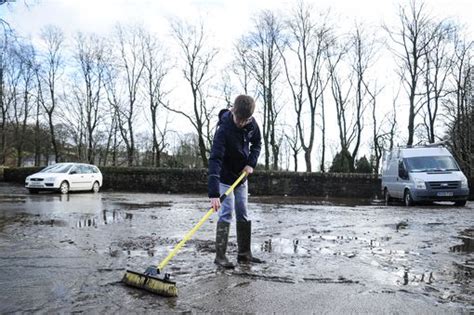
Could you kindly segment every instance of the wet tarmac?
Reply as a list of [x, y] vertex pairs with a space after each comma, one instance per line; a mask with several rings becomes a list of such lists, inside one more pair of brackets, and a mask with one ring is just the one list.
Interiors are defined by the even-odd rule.
[[[209, 210], [206, 196], [104, 192], [98, 193], [75, 193], [64, 195], [49, 193], [30, 195], [21, 187], [0, 182], [0, 313], [21, 312], [61, 313], [66, 312], [107, 313], [203, 312], [298, 313], [464, 313], [474, 312], [473, 270], [474, 266], [474, 202], [468, 202], [467, 207], [455, 207], [447, 203], [406, 208], [399, 204], [386, 205], [376, 201], [337, 200], [285, 197], [250, 197], [250, 211], [253, 221], [253, 253], [268, 262], [262, 265], [239, 266], [234, 270], [221, 270], [213, 264], [214, 253], [215, 214], [198, 232], [168, 265], [167, 270], [178, 285], [178, 298], [165, 298], [123, 285], [120, 281], [126, 269], [142, 272], [151, 264], [159, 263], [182, 237]], [[229, 256], [235, 263], [236, 249], [235, 229], [231, 229]]]

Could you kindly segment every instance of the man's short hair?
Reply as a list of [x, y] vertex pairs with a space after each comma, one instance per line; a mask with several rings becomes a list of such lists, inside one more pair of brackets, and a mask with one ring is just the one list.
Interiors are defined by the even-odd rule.
[[250, 118], [253, 114], [255, 109], [255, 103], [254, 99], [250, 96], [246, 95], [241, 95], [237, 96], [234, 102], [233, 108], [233, 112], [237, 119], [246, 119]]

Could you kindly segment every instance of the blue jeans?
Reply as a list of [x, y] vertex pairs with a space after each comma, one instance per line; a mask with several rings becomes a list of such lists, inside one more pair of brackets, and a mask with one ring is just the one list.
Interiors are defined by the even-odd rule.
[[[248, 197], [248, 186], [246, 182], [235, 188], [233, 192], [227, 196], [225, 200], [222, 202], [221, 207], [219, 211], [219, 222], [224, 222], [231, 223], [233, 210], [235, 209], [236, 219], [238, 221], [248, 221], [247, 213]], [[220, 182], [219, 187], [221, 195], [227, 191], [230, 186]]]

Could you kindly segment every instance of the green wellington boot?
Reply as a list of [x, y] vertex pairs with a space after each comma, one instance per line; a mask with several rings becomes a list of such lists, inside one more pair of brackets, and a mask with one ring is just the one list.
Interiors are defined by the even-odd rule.
[[231, 269], [235, 266], [227, 259], [226, 254], [230, 224], [226, 222], [217, 222], [216, 239], [216, 257], [214, 263], [224, 268]]
[[251, 248], [251, 221], [237, 221], [237, 229], [238, 251], [238, 255], [237, 259], [238, 263], [246, 264], [251, 263], [264, 263], [264, 261], [257, 258], [252, 255]]

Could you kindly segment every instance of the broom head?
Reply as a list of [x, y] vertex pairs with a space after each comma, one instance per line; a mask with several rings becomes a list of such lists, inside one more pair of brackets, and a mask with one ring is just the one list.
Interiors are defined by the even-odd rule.
[[127, 285], [146, 290], [153, 293], [163, 296], [168, 297], [177, 297], [177, 287], [175, 282], [169, 280], [167, 275], [163, 278], [158, 277], [158, 273], [151, 274], [146, 272], [144, 273], [140, 273], [133, 271], [127, 270], [122, 280], [122, 282]]

